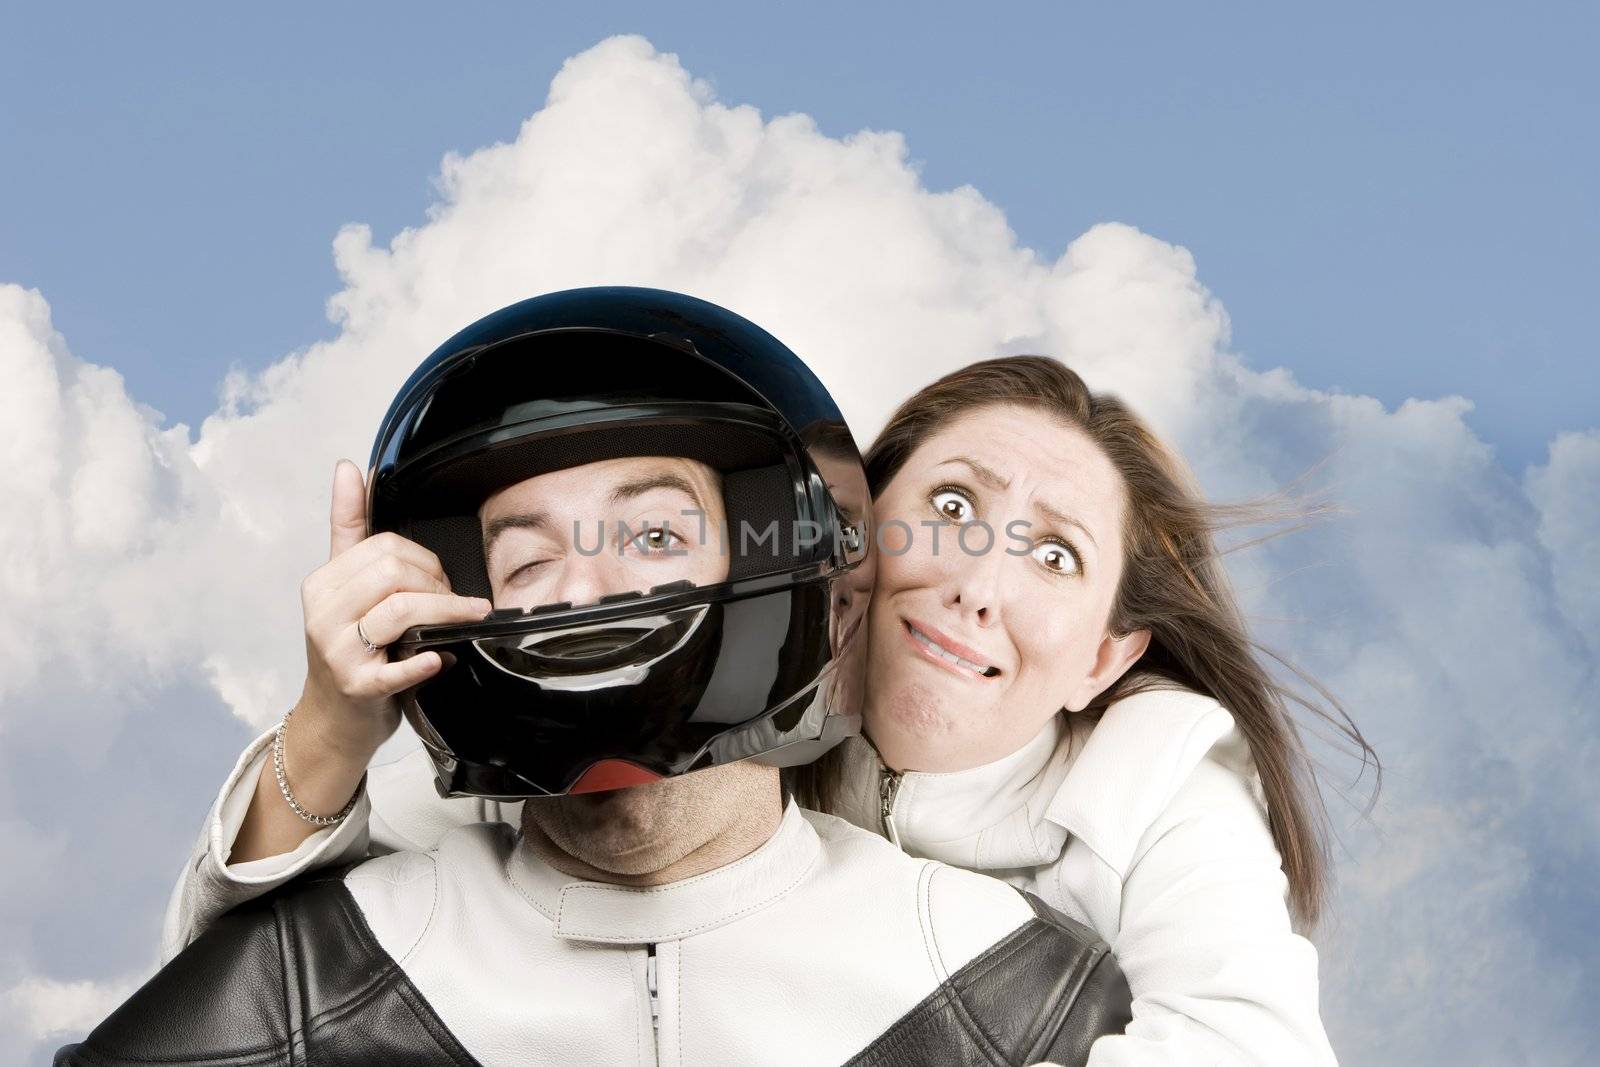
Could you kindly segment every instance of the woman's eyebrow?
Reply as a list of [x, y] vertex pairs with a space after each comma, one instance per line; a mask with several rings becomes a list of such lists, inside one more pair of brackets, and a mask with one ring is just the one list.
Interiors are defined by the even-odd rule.
[[[990, 488], [1000, 492], [1010, 487], [1010, 480], [1003, 477], [990, 468], [968, 457], [956, 456], [944, 461], [939, 465], [960, 464], [967, 466], [980, 481]], [[1073, 526], [1080, 530], [1093, 546], [1098, 548], [1098, 544], [1091, 532], [1083, 523], [1048, 504], [1036, 501], [1034, 505], [1039, 512], [1058, 525]]]
[[956, 456], [942, 462], [940, 466], [959, 463], [968, 467], [978, 479], [989, 488], [998, 491], [1003, 491], [1009, 487], [1011, 481], [1003, 477], [990, 468], [968, 457], [962, 456]]
[[1093, 546], [1098, 547], [1097, 542], [1086, 526], [1080, 521], [1069, 516], [1046, 503], [1039, 501], [1034, 501], [1034, 507], [1047, 518], [1059, 525], [1068, 525], [1073, 526], [1080, 530]]

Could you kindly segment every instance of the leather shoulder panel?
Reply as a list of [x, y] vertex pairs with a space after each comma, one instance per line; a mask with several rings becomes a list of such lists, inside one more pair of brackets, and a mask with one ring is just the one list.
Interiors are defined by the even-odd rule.
[[55, 1065], [198, 1064], [259, 1067], [309, 1063], [457, 1064], [466, 1067], [477, 1063], [452, 1036], [394, 960], [381, 949], [343, 883], [344, 870], [311, 874], [225, 915], [139, 989], [81, 1043], [59, 1050]]
[[1085, 1065], [1093, 1042], [1102, 1035], [1121, 1033], [1131, 1019], [1131, 992], [1108, 947], [1093, 931], [1024, 892], [1035, 916], [963, 967], [873, 1043], [849, 1061], [852, 1066], [895, 1067], [927, 1064], [1022, 1065], [1047, 1060], [1069, 1067]]

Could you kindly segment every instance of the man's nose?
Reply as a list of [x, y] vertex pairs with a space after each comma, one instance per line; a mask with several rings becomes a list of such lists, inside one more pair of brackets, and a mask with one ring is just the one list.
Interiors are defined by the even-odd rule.
[[607, 546], [592, 555], [569, 553], [563, 560], [559, 579], [552, 593], [554, 602], [567, 602], [575, 606], [593, 603], [604, 595], [625, 590], [617, 585], [614, 550]]

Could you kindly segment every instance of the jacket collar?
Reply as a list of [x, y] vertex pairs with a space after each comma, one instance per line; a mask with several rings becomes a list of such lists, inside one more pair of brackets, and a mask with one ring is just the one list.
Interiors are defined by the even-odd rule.
[[[1013, 754], [976, 768], [950, 773], [907, 772], [899, 777], [890, 827], [883, 827], [878, 799], [885, 768], [870, 744], [859, 738], [847, 742], [841, 816], [885, 834], [910, 853], [979, 871], [1036, 867], [1057, 860], [1070, 836], [1080, 839], [1123, 877], [1142, 836], [1204, 757], [1235, 731], [1232, 716], [1213, 699], [1186, 690], [1164, 689], [1143, 692], [1111, 704], [1097, 722], [1067, 714], [1055, 715], [1037, 736]], [[1248, 753], [1230, 750], [1216, 754], [1249, 774]]]
[[519, 840], [507, 859], [507, 876], [522, 897], [553, 923], [555, 936], [571, 940], [636, 944], [672, 941], [719, 927], [765, 908], [791, 890], [814, 867], [822, 852], [818, 835], [791, 800], [773, 837], [745, 857], [705, 874], [661, 886], [631, 887], [576, 879], [549, 866]]
[[880, 831], [912, 854], [971, 869], [1013, 868], [1039, 865], [1059, 854], [1065, 834], [1039, 819], [1044, 805], [1065, 773], [1069, 746], [1060, 743], [1068, 729], [1059, 715], [1021, 749], [992, 763], [956, 772], [904, 772], [897, 777], [888, 825], [882, 821], [881, 790], [885, 768], [871, 744], [861, 737], [846, 742], [846, 797], [853, 801], [843, 813], [851, 821]]

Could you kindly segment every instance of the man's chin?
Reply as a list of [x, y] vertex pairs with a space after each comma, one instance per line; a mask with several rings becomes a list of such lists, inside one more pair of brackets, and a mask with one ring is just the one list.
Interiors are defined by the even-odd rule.
[[597, 870], [613, 875], [632, 878], [655, 874], [679, 862], [703, 842], [685, 838], [671, 826], [652, 820], [629, 821], [610, 818], [577, 828], [565, 843], [565, 850]]
[[649, 874], [682, 858], [678, 853], [692, 850], [693, 842], [684, 841], [683, 829], [686, 786], [681, 776], [624, 788], [533, 800], [525, 814], [532, 816], [557, 847], [601, 871], [626, 876]]
[[679, 863], [764, 806], [781, 800], [776, 769], [742, 762], [716, 766], [623, 789], [529, 801], [524, 808], [524, 829], [539, 832], [555, 849], [596, 871], [622, 878], [646, 879]]

